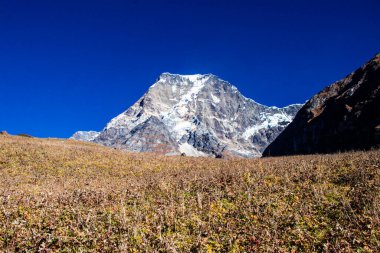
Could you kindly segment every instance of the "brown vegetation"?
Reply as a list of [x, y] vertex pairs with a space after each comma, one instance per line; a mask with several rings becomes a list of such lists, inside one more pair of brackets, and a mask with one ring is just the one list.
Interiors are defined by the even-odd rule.
[[88, 143], [54, 139], [46, 140], [6, 136], [0, 136], [0, 248], [6, 252], [20, 251], [109, 252], [119, 251], [128, 252], [354, 252], [380, 252], [380, 151], [359, 152], [330, 155], [256, 159], [221, 159], [159, 156], [151, 154], [130, 154]]

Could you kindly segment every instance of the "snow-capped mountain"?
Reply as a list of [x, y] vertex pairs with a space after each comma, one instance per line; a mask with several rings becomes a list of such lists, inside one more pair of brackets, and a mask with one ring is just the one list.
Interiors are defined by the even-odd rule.
[[90, 142], [94, 140], [100, 133], [95, 131], [78, 131], [70, 138], [73, 139], [79, 140], [86, 141]]
[[182, 75], [163, 73], [159, 78], [139, 100], [127, 110], [111, 120], [100, 133], [92, 134], [90, 138], [82, 132], [74, 134], [72, 138], [80, 140], [91, 141], [105, 145], [136, 152], [158, 152], [166, 154], [179, 154], [183, 153], [190, 156], [209, 156], [232, 155], [247, 157], [259, 157], [263, 151], [292, 120], [302, 105], [296, 104], [281, 108], [265, 106], [243, 96], [236, 87], [212, 74], [200, 75]]

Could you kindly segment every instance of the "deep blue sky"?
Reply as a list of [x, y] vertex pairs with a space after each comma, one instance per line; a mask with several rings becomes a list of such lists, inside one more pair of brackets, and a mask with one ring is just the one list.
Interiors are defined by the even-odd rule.
[[198, 73], [213, 73], [235, 85], [245, 95], [263, 104], [281, 106], [306, 100], [322, 88], [350, 73], [380, 51], [380, 0], [342, 1], [291, 1], [187, 0], [167, 1], [161, 0], [79, 1], [0, 0], [0, 130], [4, 129], [13, 134], [26, 133], [41, 137], [68, 137], [77, 130], [100, 130], [112, 118], [133, 104], [163, 72], [187, 74]]

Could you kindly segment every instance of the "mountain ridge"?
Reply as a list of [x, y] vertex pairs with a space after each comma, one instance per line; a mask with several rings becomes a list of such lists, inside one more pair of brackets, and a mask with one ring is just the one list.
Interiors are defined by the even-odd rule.
[[[281, 108], [262, 105], [242, 95], [235, 86], [213, 74], [182, 75], [165, 72], [159, 76], [157, 80], [139, 100], [122, 113], [112, 119], [100, 133], [92, 141], [105, 145], [138, 152], [163, 152], [167, 154], [183, 154], [195, 156], [207, 156], [234, 155], [248, 157], [255, 157], [260, 156], [265, 147], [278, 135], [293, 118], [301, 105], [295, 104]], [[80, 139], [77, 134], [73, 139]]]

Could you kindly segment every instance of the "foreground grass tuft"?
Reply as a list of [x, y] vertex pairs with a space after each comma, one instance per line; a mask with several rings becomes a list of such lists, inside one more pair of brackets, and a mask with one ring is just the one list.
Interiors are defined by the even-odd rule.
[[359, 152], [334, 155], [255, 159], [219, 159], [157, 156], [150, 154], [130, 154], [115, 150], [69, 140], [46, 140], [4, 136], [0, 136], [0, 248], [6, 252], [22, 251], [63, 252], [229, 252], [380, 252], [380, 151]]

